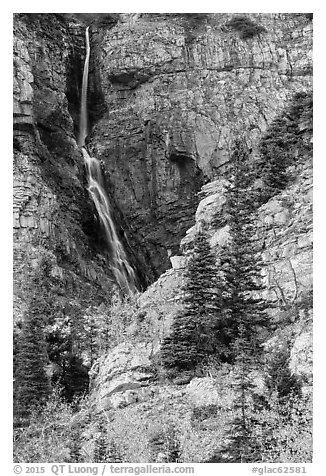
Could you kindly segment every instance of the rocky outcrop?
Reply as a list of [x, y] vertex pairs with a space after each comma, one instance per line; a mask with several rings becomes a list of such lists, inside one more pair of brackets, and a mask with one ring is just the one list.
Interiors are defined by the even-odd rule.
[[133, 248], [147, 249], [156, 275], [160, 274], [170, 266], [169, 255], [177, 255], [179, 243], [185, 232], [193, 223], [193, 216], [198, 204], [197, 193], [205, 182], [221, 175], [235, 134], [242, 132], [250, 148], [255, 148], [262, 134], [290, 97], [296, 92], [305, 90], [311, 86], [311, 22], [304, 14], [249, 14], [251, 20], [266, 31], [249, 39], [243, 39], [239, 33], [227, 26], [233, 14], [184, 15], [180, 14], [140, 14], [124, 16], [110, 31], [92, 28], [93, 83], [102, 91], [101, 104], [107, 108], [92, 130], [89, 144], [92, 150], [104, 163], [113, 196], [131, 228], [140, 237], [137, 244], [129, 234]]
[[[257, 234], [262, 244], [263, 271], [266, 278], [267, 290], [264, 297], [272, 303], [278, 304], [278, 308], [290, 306], [309, 294], [312, 289], [312, 264], [313, 252], [312, 221], [313, 217], [312, 202], [312, 163], [311, 158], [306, 158], [307, 160], [299, 169], [298, 174], [293, 184], [260, 207], [258, 214], [258, 225]], [[201, 193], [205, 197], [200, 201], [196, 214], [196, 224], [187, 232], [186, 236], [180, 243], [185, 252], [190, 246], [200, 226], [206, 229], [211, 236], [210, 243], [218, 255], [218, 247], [226, 243], [228, 236], [228, 227], [223, 219], [223, 211], [225, 184], [225, 179], [212, 182], [203, 188]]]
[[267, 298], [277, 302], [280, 307], [290, 307], [308, 296], [312, 291], [313, 235], [312, 237], [313, 218], [312, 201], [312, 165], [310, 159], [305, 165], [293, 185], [277, 196], [260, 209], [260, 215], [261, 231], [264, 241], [263, 259], [266, 267], [267, 285], [269, 290]]
[[122, 343], [117, 346], [106, 356], [98, 361], [93, 367], [91, 373], [94, 385], [93, 391], [96, 396], [100, 408], [105, 409], [122, 407], [138, 401], [144, 397], [144, 387], [148, 386], [155, 376], [152, 359], [154, 350], [152, 344], [141, 343], [134, 345], [130, 343]]
[[293, 345], [291, 349], [289, 365], [290, 370], [293, 374], [298, 376], [304, 381], [306, 389], [312, 389], [313, 373], [312, 374], [313, 364], [313, 343], [312, 326], [305, 326], [305, 329], [300, 332], [295, 339]]

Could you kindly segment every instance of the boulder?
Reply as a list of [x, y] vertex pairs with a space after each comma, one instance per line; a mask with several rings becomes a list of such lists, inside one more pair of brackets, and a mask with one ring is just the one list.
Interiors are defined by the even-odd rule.
[[[292, 374], [300, 378], [304, 386], [307, 385], [312, 385], [313, 367], [313, 336], [311, 323], [303, 320], [302, 312], [300, 312], [300, 317], [298, 321], [282, 329], [282, 331], [275, 334], [272, 338], [265, 342], [264, 347], [265, 351], [269, 354], [275, 354], [289, 350], [290, 353], [288, 365]], [[289, 342], [291, 336], [291, 347], [289, 348]], [[309, 314], [311, 314], [311, 309]]]
[[170, 259], [172, 266], [173, 269], [181, 269], [186, 268], [187, 262], [187, 261], [186, 257], [177, 255], [175, 256], [171, 256]]
[[202, 378], [195, 378], [187, 385], [186, 389], [191, 401], [195, 407], [210, 405], [219, 403], [220, 397], [220, 393], [218, 390], [216, 383], [213, 378], [207, 377]]
[[148, 385], [154, 378], [154, 371], [151, 359], [153, 352], [153, 345], [144, 343], [133, 344], [125, 342], [114, 348], [109, 354], [102, 358], [94, 365], [91, 373], [95, 392], [102, 408], [116, 408], [128, 405], [138, 400], [137, 395], [134, 391]]
[[313, 357], [313, 349], [312, 342], [313, 344], [312, 334], [312, 330], [306, 330], [296, 337], [293, 344], [290, 355], [289, 367], [292, 372], [296, 375], [301, 377], [305, 383], [312, 384]]

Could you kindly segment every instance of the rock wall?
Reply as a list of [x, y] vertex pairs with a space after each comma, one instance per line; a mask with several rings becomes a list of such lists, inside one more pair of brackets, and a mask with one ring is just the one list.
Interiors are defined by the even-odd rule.
[[14, 259], [15, 315], [20, 318], [28, 304], [30, 293], [30, 278], [37, 268], [41, 256], [51, 256], [54, 260], [55, 266], [53, 271], [67, 286], [67, 293], [71, 292], [71, 298], [83, 301], [93, 298], [98, 301], [105, 300], [112, 287], [112, 281], [104, 258], [99, 227], [85, 185], [85, 174], [82, 157], [75, 140], [75, 133], [79, 112], [79, 94], [84, 46], [84, 27], [73, 21], [69, 22], [57, 14], [17, 14], [14, 20]]
[[[203, 184], [221, 176], [235, 134], [242, 131], [250, 147], [255, 148], [261, 135], [294, 92], [306, 90], [311, 86], [311, 21], [303, 14], [250, 14], [251, 19], [267, 31], [245, 41], [239, 33], [228, 26], [232, 14], [187, 15], [177, 14], [129, 14], [99, 19], [93, 15], [77, 19], [72, 15], [42, 14], [20, 14], [15, 17], [14, 46], [14, 112], [15, 134], [15, 236], [17, 243], [48, 242], [46, 237], [59, 236], [64, 248], [82, 248], [98, 255], [103, 252], [103, 242], [93, 209], [84, 190], [85, 180], [81, 157], [76, 147], [75, 138], [78, 126], [81, 80], [83, 65], [85, 20], [91, 22], [91, 59], [88, 98], [91, 129], [88, 145], [91, 151], [101, 160], [106, 173], [107, 191], [114, 209], [120, 234], [133, 265], [140, 270], [140, 281], [145, 286], [170, 267], [170, 256], [178, 254], [180, 240], [192, 225], [199, 200], [198, 194]], [[38, 187], [31, 186], [27, 175], [38, 183]], [[74, 230], [66, 230], [74, 223]]]
[[175, 14], [140, 14], [126, 15], [109, 31], [93, 27], [91, 36], [93, 71], [91, 82], [101, 94], [99, 104], [103, 111], [93, 128], [89, 140], [91, 149], [104, 163], [113, 196], [130, 226], [138, 235], [139, 243], [135, 243], [131, 234], [132, 246], [147, 249], [157, 276], [170, 266], [169, 256], [177, 254], [180, 240], [186, 231], [193, 223], [193, 216], [198, 204], [197, 194], [204, 183], [221, 175], [224, 163], [228, 160], [230, 146], [236, 134], [243, 133], [250, 147], [254, 148], [262, 134], [290, 97], [296, 92], [308, 89], [311, 85], [311, 38], [312, 22], [303, 14], [249, 14], [252, 20], [266, 30], [259, 35], [244, 41], [239, 33], [228, 26], [232, 14], [187, 15]]
[[140, 399], [139, 389], [143, 395], [145, 389], [154, 378], [155, 371], [151, 359], [153, 355], [153, 345], [144, 343], [133, 345], [127, 342], [116, 346], [112, 353], [100, 359], [92, 369], [93, 388], [92, 389], [94, 397], [96, 394], [97, 406], [101, 408], [116, 408], [126, 406]]

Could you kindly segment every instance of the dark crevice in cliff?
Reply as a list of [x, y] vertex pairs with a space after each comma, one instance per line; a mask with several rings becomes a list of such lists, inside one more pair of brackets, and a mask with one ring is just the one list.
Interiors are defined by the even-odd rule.
[[120, 208], [115, 196], [114, 189], [115, 188], [105, 167], [102, 163], [105, 186], [106, 192], [109, 198], [110, 204], [114, 212], [113, 216], [119, 238], [123, 244], [129, 260], [135, 271], [141, 289], [145, 290], [159, 275], [154, 267], [145, 243], [142, 236], [142, 230], [138, 228], [135, 229]]
[[189, 200], [189, 206], [197, 206], [196, 197], [201, 188], [204, 183], [204, 176], [201, 170], [197, 165], [196, 160], [192, 157], [181, 152], [181, 154], [175, 151], [170, 154], [168, 158], [172, 163], [176, 165], [178, 172], [180, 176], [179, 193], [179, 200]]
[[103, 116], [107, 111], [107, 107], [102, 89], [99, 71], [95, 64], [95, 60], [91, 54], [90, 63], [89, 79], [88, 96], [88, 111], [90, 128], [92, 128]]
[[71, 48], [67, 60], [67, 82], [66, 95], [68, 102], [68, 109], [74, 123], [74, 134], [77, 138], [79, 129], [80, 111], [80, 106], [81, 88], [83, 65], [83, 61], [82, 54], [83, 50], [80, 44], [79, 47]]

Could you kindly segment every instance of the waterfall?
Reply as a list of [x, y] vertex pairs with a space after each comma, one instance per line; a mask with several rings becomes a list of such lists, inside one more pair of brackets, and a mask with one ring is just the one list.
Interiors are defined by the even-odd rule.
[[82, 148], [85, 144], [85, 139], [88, 133], [88, 129], [87, 106], [87, 97], [88, 81], [89, 65], [90, 51], [89, 32], [89, 28], [87, 26], [85, 36], [86, 34], [86, 54], [83, 73], [82, 88], [81, 100], [80, 121], [80, 125], [78, 141], [78, 146]]
[[119, 238], [112, 217], [110, 204], [104, 186], [103, 175], [99, 161], [95, 158], [90, 156], [85, 147], [85, 139], [88, 133], [87, 108], [87, 98], [88, 76], [90, 52], [89, 31], [89, 26], [86, 29], [86, 55], [83, 76], [81, 101], [80, 126], [78, 141], [78, 146], [82, 148], [83, 157], [87, 168], [88, 187], [88, 191], [93, 201], [104, 230], [110, 259], [110, 266], [116, 281], [121, 291], [124, 295], [131, 294], [136, 291], [136, 277], [133, 269], [129, 264], [124, 248]]
[[130, 294], [136, 290], [136, 281], [134, 272], [128, 261], [127, 257], [122, 244], [118, 237], [114, 223], [111, 215], [109, 202], [104, 187], [102, 172], [99, 162], [96, 158], [90, 157], [85, 148], [82, 149], [84, 160], [87, 166], [88, 178], [88, 190], [94, 203], [104, 230], [110, 257], [110, 266], [117, 282], [121, 290], [124, 294]]

